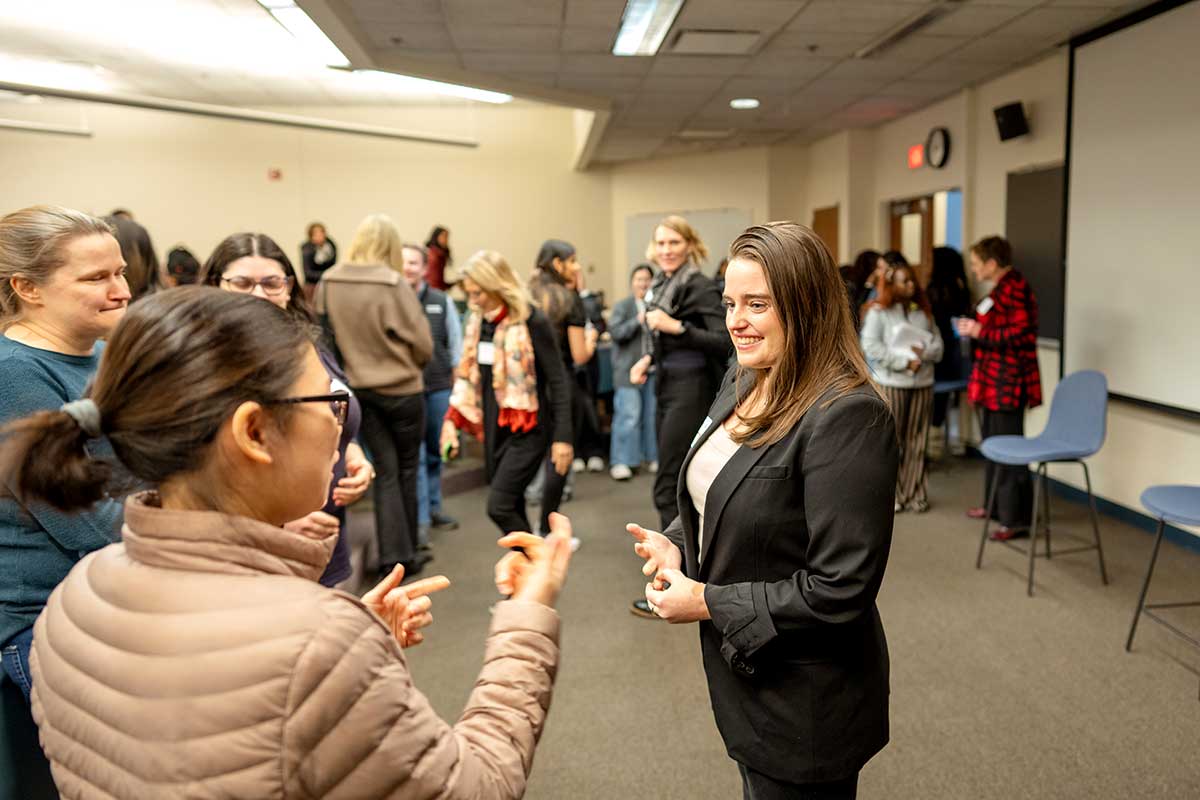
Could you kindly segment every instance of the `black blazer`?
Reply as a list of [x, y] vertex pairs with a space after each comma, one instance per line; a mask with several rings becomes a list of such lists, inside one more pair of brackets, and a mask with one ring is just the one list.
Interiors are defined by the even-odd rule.
[[882, 399], [866, 386], [826, 404], [828, 396], [817, 403], [780, 442], [757, 450], [743, 445], [715, 478], [707, 493], [702, 552], [697, 549], [697, 515], [684, 480], [696, 451], [735, 408], [732, 373], [727, 378], [683, 464], [678, 486], [679, 515], [665, 532], [684, 553], [684, 573], [706, 584], [705, 597], [712, 619], [700, 624], [703, 659], [716, 720], [731, 758], [778, 780], [797, 783], [837, 780], [855, 773], [888, 742], [889, 663], [885, 637], [875, 602], [886, 566], [892, 534], [898, 449], [893, 417]]

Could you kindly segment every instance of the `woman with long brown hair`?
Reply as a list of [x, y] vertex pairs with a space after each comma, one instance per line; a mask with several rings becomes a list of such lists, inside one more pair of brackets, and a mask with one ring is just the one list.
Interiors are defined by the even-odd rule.
[[912, 266], [887, 267], [877, 280], [875, 299], [865, 305], [860, 343], [894, 415], [901, 445], [901, 461], [896, 489], [895, 511], [925, 512], [929, 509], [925, 452], [933, 401], [934, 365], [942, 359], [944, 345], [929, 301], [919, 284]]
[[724, 296], [727, 328], [736, 348], [738, 368], [730, 371], [683, 463], [677, 518], [661, 533], [628, 524], [647, 576], [646, 599], [654, 613], [672, 623], [699, 622], [703, 657], [716, 719], [730, 756], [739, 764], [746, 798], [811, 797], [854, 798], [859, 770], [888, 740], [888, 654], [876, 601], [890, 550], [897, 455], [893, 417], [869, 378], [835, 262], [826, 247], [810, 229], [787, 221], [749, 227], [731, 246]]

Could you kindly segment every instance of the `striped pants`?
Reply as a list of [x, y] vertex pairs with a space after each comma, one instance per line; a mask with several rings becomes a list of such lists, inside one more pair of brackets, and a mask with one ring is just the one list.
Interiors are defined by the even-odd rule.
[[927, 506], [927, 480], [925, 452], [932, 411], [933, 391], [932, 387], [910, 389], [880, 386], [894, 415], [900, 446], [901, 458], [896, 487], [896, 503], [900, 508], [915, 509]]

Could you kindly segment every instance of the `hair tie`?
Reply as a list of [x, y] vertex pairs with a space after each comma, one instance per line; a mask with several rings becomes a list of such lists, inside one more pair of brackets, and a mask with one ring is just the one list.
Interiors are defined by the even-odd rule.
[[98, 438], [102, 436], [101, 425], [101, 416], [99, 408], [93, 400], [87, 398], [66, 403], [59, 409], [70, 416], [90, 438]]

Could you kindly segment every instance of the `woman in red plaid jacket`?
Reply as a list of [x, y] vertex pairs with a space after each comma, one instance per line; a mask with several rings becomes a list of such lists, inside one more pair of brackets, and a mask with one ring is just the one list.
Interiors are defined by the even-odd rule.
[[[982, 409], [981, 434], [984, 439], [997, 435], [1024, 435], [1024, 410], [1041, 405], [1042, 396], [1037, 356], [1038, 305], [1032, 288], [1024, 276], [1012, 267], [1011, 244], [1001, 237], [991, 236], [981, 240], [971, 247], [970, 264], [977, 281], [995, 282], [992, 292], [977, 305], [974, 318], [963, 318], [958, 321], [958, 333], [972, 339], [974, 363], [968, 387], [968, 400]], [[983, 499], [986, 505], [993, 481], [997, 481], [996, 504], [992, 517], [1002, 524], [992, 535], [992, 539], [1005, 540], [1028, 535], [1032, 511], [1032, 483], [1027, 467], [1003, 466], [987, 462]], [[987, 514], [986, 506], [968, 510], [969, 517], [981, 518]]]

